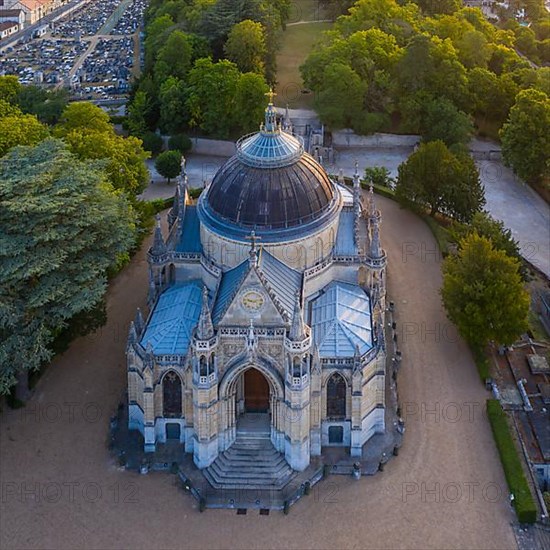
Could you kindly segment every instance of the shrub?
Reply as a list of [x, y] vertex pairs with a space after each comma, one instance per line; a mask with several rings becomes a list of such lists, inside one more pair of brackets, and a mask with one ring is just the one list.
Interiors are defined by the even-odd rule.
[[483, 350], [476, 346], [472, 346], [472, 354], [480, 377], [483, 383], [485, 383], [485, 380], [490, 377], [490, 367], [489, 362]]
[[162, 151], [163, 147], [163, 142], [162, 137], [154, 132], [148, 132], [143, 135], [142, 139], [143, 143], [143, 148], [148, 151], [149, 151], [154, 155], [158, 155]]
[[180, 152], [183, 154], [191, 150], [192, 146], [192, 141], [187, 135], [183, 134], [177, 134], [169, 137], [168, 146], [170, 150], [175, 150]]
[[536, 522], [537, 516], [537, 508], [533, 498], [528, 484], [523, 471], [521, 461], [516, 447], [508, 426], [506, 416], [498, 400], [490, 398], [487, 402], [487, 412], [495, 441], [501, 460], [509, 489], [514, 496], [513, 504], [520, 523], [532, 523]]

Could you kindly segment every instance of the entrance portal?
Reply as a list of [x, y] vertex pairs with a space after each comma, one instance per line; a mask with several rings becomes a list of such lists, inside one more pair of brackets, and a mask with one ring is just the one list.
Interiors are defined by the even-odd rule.
[[249, 368], [244, 374], [244, 390], [245, 412], [267, 413], [269, 410], [269, 385], [266, 379], [261, 372], [253, 368]]

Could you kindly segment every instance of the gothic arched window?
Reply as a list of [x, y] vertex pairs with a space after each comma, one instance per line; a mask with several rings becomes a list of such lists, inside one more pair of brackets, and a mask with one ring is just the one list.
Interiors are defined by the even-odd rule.
[[166, 374], [163, 379], [163, 417], [180, 417], [182, 414], [182, 386], [180, 378], [176, 373], [171, 371]]
[[346, 382], [340, 374], [334, 373], [327, 382], [327, 417], [335, 419], [344, 419], [346, 416]]
[[207, 360], [205, 356], [201, 355], [199, 359], [199, 372], [200, 376], [207, 376], [208, 374]]

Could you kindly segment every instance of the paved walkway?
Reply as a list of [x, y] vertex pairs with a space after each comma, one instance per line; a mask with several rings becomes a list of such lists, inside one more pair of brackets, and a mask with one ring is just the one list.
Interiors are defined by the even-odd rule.
[[144, 253], [150, 238], [125, 270], [113, 282], [108, 293], [108, 321], [99, 334], [77, 339], [63, 356], [57, 358], [39, 382], [32, 400], [22, 410], [4, 412], [0, 418], [0, 548], [103, 548], [289, 548], [455, 549], [459, 548], [512, 549], [516, 546], [510, 523], [515, 519], [508, 502], [506, 485], [488, 422], [482, 412], [486, 397], [469, 352], [448, 323], [438, 294], [441, 278], [438, 258], [426, 253], [436, 246], [431, 232], [422, 221], [390, 200], [377, 198], [383, 214], [383, 243], [389, 255], [388, 283], [390, 299], [395, 302], [403, 360], [398, 386], [407, 430], [401, 452], [380, 474], [355, 481], [349, 476], [332, 476], [294, 506], [289, 517], [277, 512], [264, 517], [251, 512], [243, 516], [229, 510], [198, 512], [196, 502], [178, 487], [174, 476], [163, 473], [137, 474], [119, 470], [107, 451], [108, 422], [126, 388], [125, 345], [127, 328], [137, 306], [144, 307], [147, 288], [147, 267]]

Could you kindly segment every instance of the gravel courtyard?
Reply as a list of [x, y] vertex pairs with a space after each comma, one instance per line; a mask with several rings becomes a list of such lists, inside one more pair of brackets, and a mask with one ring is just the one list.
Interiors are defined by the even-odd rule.
[[4, 411], [0, 419], [0, 548], [103, 548], [351, 548], [426, 549], [465, 548], [502, 549], [517, 548], [510, 523], [514, 520], [497, 452], [483, 411], [486, 397], [467, 347], [447, 321], [438, 292], [441, 283], [440, 264], [432, 235], [423, 222], [391, 201], [377, 197], [383, 216], [382, 239], [389, 256], [388, 269], [389, 299], [395, 301], [399, 332], [398, 342], [405, 356], [399, 376], [399, 390], [406, 427], [404, 444], [399, 455], [390, 461], [383, 472], [356, 482], [350, 477], [333, 476], [317, 485], [311, 495], [303, 498], [286, 516], [276, 511], [265, 517], [254, 511], [238, 516], [231, 510], [198, 512], [195, 501], [175, 484], [175, 477], [164, 473], [137, 474], [119, 470], [107, 449], [108, 422], [125, 390], [126, 375], [124, 351], [128, 325], [138, 306], [144, 307], [147, 285], [145, 252], [148, 242], [109, 288], [107, 325], [98, 334], [78, 339], [63, 356], [58, 357], [42, 378], [25, 409]]

